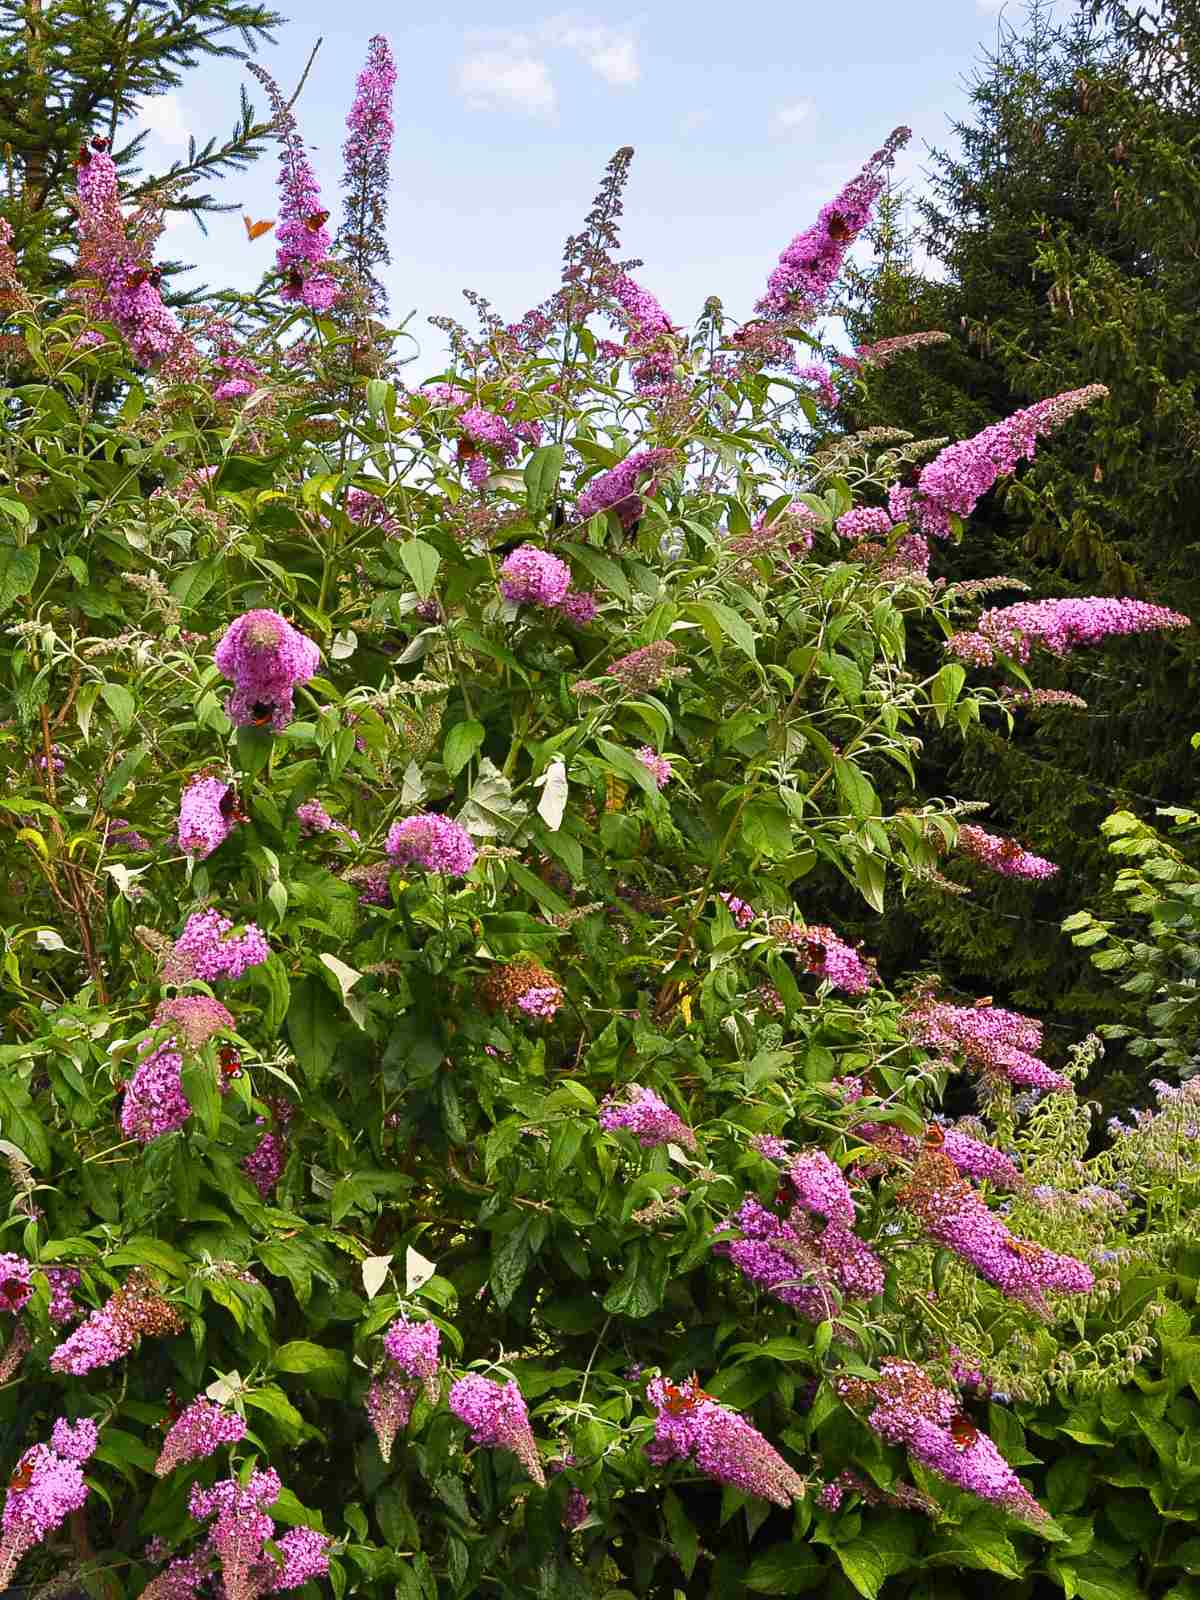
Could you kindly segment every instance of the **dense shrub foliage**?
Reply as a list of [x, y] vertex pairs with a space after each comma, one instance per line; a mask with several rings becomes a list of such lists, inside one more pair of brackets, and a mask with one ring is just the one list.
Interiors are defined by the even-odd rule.
[[922, 789], [922, 740], [931, 729], [1007, 728], [1045, 703], [1037, 663], [1188, 620], [1140, 601], [990, 602], [989, 586], [940, 583], [937, 553], [991, 487], [1104, 391], [1057, 395], [928, 460], [878, 436], [805, 462], [780, 443], [775, 414], [829, 379], [807, 362], [807, 335], [878, 195], [897, 134], [782, 255], [753, 322], [736, 328], [711, 301], [693, 334], [679, 330], [614, 257], [628, 151], [617, 155], [553, 297], [510, 327], [481, 302], [478, 336], [446, 321], [452, 368], [409, 388], [378, 310], [392, 61], [376, 39], [351, 114], [341, 249], [285, 106], [276, 268], [252, 306], [179, 318], [162, 303], [149, 255], [155, 216], [126, 209], [102, 138], [80, 154], [77, 291], [64, 308], [0, 259], [25, 371], [5, 392], [0, 593], [5, 629], [0, 1119], [5, 1167], [3, 1416], [12, 1472], [0, 1521], [0, 1576], [84, 1582], [98, 1595], [604, 1596], [862, 1593], [937, 1570], [1046, 1578], [1085, 1600], [1167, 1587], [1192, 1569], [1195, 1257], [1187, 1251], [1199, 1134], [1186, 1085], [1107, 1141], [1074, 1091], [1099, 1046], [1044, 1047], [1039, 1023], [916, 974], [890, 990], [841, 917], [874, 926], [913, 884], [1043, 879], [1056, 865], [968, 820], [973, 808]]

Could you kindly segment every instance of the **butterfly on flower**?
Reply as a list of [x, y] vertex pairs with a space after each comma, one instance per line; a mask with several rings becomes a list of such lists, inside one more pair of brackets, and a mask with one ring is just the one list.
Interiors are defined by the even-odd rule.
[[223, 1074], [230, 1078], [238, 1078], [242, 1076], [241, 1057], [233, 1046], [226, 1044], [219, 1048], [218, 1057]]
[[235, 788], [231, 785], [226, 791], [219, 803], [219, 811], [223, 819], [231, 824], [248, 824], [249, 818], [242, 808], [239, 797]]
[[714, 1399], [700, 1388], [697, 1376], [694, 1372], [690, 1379], [686, 1379], [682, 1385], [677, 1386], [669, 1380], [665, 1380], [663, 1385], [665, 1397], [664, 1408], [670, 1416], [682, 1415], [691, 1410], [702, 1401]]
[[136, 268], [126, 279], [126, 288], [134, 289], [148, 283], [157, 288], [162, 280], [162, 269], [158, 267]]
[[304, 225], [308, 231], [315, 234], [322, 228], [329, 219], [330, 214], [328, 210], [319, 210], [304, 218]]
[[967, 1450], [975, 1443], [979, 1436], [979, 1430], [964, 1414], [960, 1413], [951, 1420], [950, 1427], [950, 1433], [956, 1447], [960, 1450]]
[[32, 1455], [23, 1459], [18, 1465], [9, 1481], [8, 1487], [10, 1491], [19, 1491], [27, 1489], [32, 1482], [35, 1466], [35, 1461]]
[[1006, 1242], [1008, 1248], [1015, 1254], [1024, 1259], [1036, 1260], [1044, 1254], [1042, 1246], [1014, 1237], [1010, 1237]]
[[833, 212], [828, 219], [827, 227], [830, 237], [836, 242], [842, 243], [848, 241], [852, 236], [852, 232], [846, 220], [838, 212]]
[[926, 1127], [924, 1135], [924, 1143], [927, 1148], [936, 1150], [941, 1148], [945, 1142], [945, 1134], [941, 1127], [936, 1124], [931, 1124]]
[[275, 705], [270, 702], [254, 702], [251, 708], [252, 718], [252, 725], [256, 727], [265, 727], [272, 721], [275, 714]]
[[253, 242], [271, 231], [275, 226], [275, 219], [253, 220], [249, 214], [243, 214], [243, 220], [248, 242]]
[[0, 1309], [9, 1310], [16, 1310], [26, 1297], [28, 1287], [23, 1280], [15, 1277], [9, 1277], [0, 1282]]

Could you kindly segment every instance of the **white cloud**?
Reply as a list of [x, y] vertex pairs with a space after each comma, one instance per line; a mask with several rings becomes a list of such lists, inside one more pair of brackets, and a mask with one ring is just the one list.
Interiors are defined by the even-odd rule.
[[629, 88], [639, 83], [641, 72], [634, 31], [629, 25], [616, 27], [567, 14], [552, 17], [529, 27], [479, 30], [467, 36], [468, 53], [458, 66], [458, 90], [471, 109], [516, 111], [533, 117], [552, 118], [557, 110], [558, 96], [549, 60], [556, 52], [573, 55], [610, 87]]
[[679, 127], [680, 134], [685, 136], [694, 132], [706, 125], [712, 120], [713, 114], [711, 110], [698, 108], [688, 113], [680, 120]]
[[458, 89], [471, 109], [516, 111], [535, 118], [553, 118], [557, 107], [556, 91], [545, 61], [522, 49], [484, 51], [469, 56], [459, 64]]
[[777, 110], [772, 120], [772, 131], [777, 135], [785, 135], [793, 132], [811, 120], [815, 110], [812, 100], [802, 100], [785, 105]]
[[614, 28], [603, 24], [587, 22], [563, 16], [551, 19], [536, 30], [548, 45], [561, 47], [574, 53], [603, 80], [615, 87], [632, 87], [639, 81], [641, 72], [637, 54], [637, 42], [631, 28]]
[[189, 138], [189, 129], [182, 104], [175, 93], [169, 92], [148, 98], [139, 108], [139, 122], [164, 143], [173, 146], [186, 146]]

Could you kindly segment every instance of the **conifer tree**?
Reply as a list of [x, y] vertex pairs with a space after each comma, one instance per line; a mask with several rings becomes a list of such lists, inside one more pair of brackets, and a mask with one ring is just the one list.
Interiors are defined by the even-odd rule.
[[[944, 329], [951, 342], [907, 357], [874, 376], [867, 396], [847, 396], [842, 422], [853, 430], [888, 418], [921, 435], [966, 434], [1047, 392], [1100, 381], [1110, 398], [1090, 416], [1084, 464], [1077, 432], [1048, 442], [1029, 471], [980, 508], [967, 541], [939, 552], [938, 575], [958, 580], [1004, 570], [1043, 594], [1071, 584], [1078, 593], [1132, 592], [1200, 615], [1196, 506], [1200, 480], [1200, 323], [1196, 316], [1200, 231], [1200, 9], [1194, 0], [1165, 0], [1152, 15], [1114, 0], [1086, 0], [1064, 25], [1037, 0], [1019, 27], [1003, 28], [971, 85], [971, 115], [957, 126], [958, 153], [934, 152], [931, 195], [919, 208], [915, 234], [933, 265], [918, 271], [896, 238], [877, 237], [878, 259], [857, 284], [847, 323], [856, 344], [926, 328]], [[1104, 993], [1082, 962], [1071, 973], [1056, 924], [1081, 905], [1096, 906], [1112, 871], [1096, 833], [1101, 818], [1119, 804], [1147, 816], [1155, 805], [1194, 801], [1192, 734], [1200, 651], [1190, 634], [1145, 653], [1126, 670], [1112, 658], [1079, 687], [1090, 702], [1086, 714], [1053, 713], [1005, 748], [983, 731], [945, 771], [948, 788], [991, 795], [993, 820], [1064, 865], [1027, 917], [994, 892], [990, 918], [944, 898], [918, 912], [939, 953], [1020, 1001], [1086, 1018], [1103, 1017]]]
[[174, 162], [164, 174], [142, 171], [143, 133], [126, 132], [145, 101], [179, 87], [184, 73], [206, 60], [244, 56], [269, 40], [281, 17], [258, 0], [12, 0], [0, 8], [0, 147], [7, 171], [0, 197], [0, 214], [13, 230], [13, 241], [27, 282], [55, 279], [54, 252], [64, 244], [73, 219], [66, 200], [80, 146], [94, 136], [109, 140], [128, 193], [134, 199], [153, 188], [165, 195], [166, 209], [193, 214], [202, 225], [206, 214], [229, 208], [203, 189], [203, 184], [244, 167], [261, 152], [270, 126], [257, 120], [245, 94], [228, 138], [191, 139], [186, 160]]

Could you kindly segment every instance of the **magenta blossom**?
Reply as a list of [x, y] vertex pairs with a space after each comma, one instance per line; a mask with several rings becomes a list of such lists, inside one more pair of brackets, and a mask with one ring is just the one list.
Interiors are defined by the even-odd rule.
[[576, 513], [580, 520], [586, 520], [597, 513], [609, 509], [615, 511], [624, 526], [628, 527], [642, 516], [641, 485], [646, 478], [674, 463], [677, 453], [667, 447], [634, 452], [592, 480], [577, 500]]
[[651, 746], [646, 745], [639, 748], [637, 755], [639, 761], [647, 770], [660, 791], [671, 781], [673, 774], [669, 761], [657, 754]]
[[268, 726], [277, 733], [287, 727], [294, 715], [294, 689], [310, 680], [317, 670], [321, 659], [318, 647], [277, 612], [259, 609], [244, 614], [232, 623], [214, 651], [214, 661], [224, 676], [235, 684], [225, 710], [237, 727]]
[[190, 781], [181, 798], [178, 826], [179, 845], [183, 852], [197, 860], [205, 860], [223, 843], [231, 831], [237, 813], [232, 786], [222, 779], [210, 776], [198, 776]]
[[715, 1480], [787, 1508], [805, 1493], [806, 1484], [752, 1425], [705, 1393], [690, 1379], [677, 1386], [668, 1379], [652, 1379], [647, 1388], [647, 1396], [656, 1413], [654, 1440], [646, 1446], [646, 1456], [655, 1464], [691, 1459], [702, 1473]]
[[693, 1130], [662, 1100], [651, 1090], [636, 1085], [630, 1090], [631, 1100], [623, 1105], [610, 1102], [600, 1109], [599, 1124], [606, 1132], [626, 1128], [644, 1148], [652, 1148], [669, 1143], [677, 1143], [689, 1150], [696, 1150], [697, 1142]]
[[409, 1322], [404, 1318], [392, 1323], [384, 1338], [384, 1350], [397, 1368], [407, 1376], [420, 1382], [431, 1402], [436, 1402], [439, 1394], [438, 1375], [439, 1371], [440, 1330], [433, 1321]]
[[1059, 658], [1076, 647], [1095, 645], [1104, 638], [1164, 630], [1177, 630], [1191, 625], [1189, 617], [1160, 606], [1128, 598], [1090, 597], [1021, 603], [982, 612], [975, 630], [954, 634], [947, 642], [947, 650], [960, 660], [983, 667], [992, 663], [999, 652], [1027, 663], [1035, 643]]
[[449, 1396], [450, 1410], [470, 1429], [473, 1443], [487, 1447], [506, 1449], [515, 1454], [531, 1478], [541, 1487], [545, 1486], [545, 1473], [529, 1424], [525, 1401], [517, 1384], [511, 1380], [503, 1385], [471, 1372], [453, 1384]]
[[523, 544], [507, 556], [501, 567], [501, 591], [504, 599], [510, 603], [549, 607], [560, 606], [566, 600], [570, 586], [570, 568], [558, 558], [529, 544]]
[[156, 1476], [162, 1479], [177, 1466], [211, 1456], [225, 1445], [239, 1442], [245, 1437], [247, 1429], [244, 1418], [200, 1396], [186, 1408], [172, 1425], [166, 1435], [154, 1469]]
[[7, 1588], [22, 1557], [86, 1504], [88, 1491], [81, 1466], [97, 1447], [96, 1425], [85, 1418], [73, 1428], [61, 1418], [53, 1427], [53, 1445], [36, 1444], [24, 1453], [18, 1465], [17, 1487], [9, 1486], [0, 1523], [0, 1583]]
[[879, 979], [873, 968], [855, 950], [826, 925], [804, 925], [788, 923], [780, 931], [778, 936], [781, 941], [800, 955], [808, 971], [851, 996], [865, 994]]
[[470, 836], [460, 824], [438, 814], [416, 814], [392, 825], [384, 847], [390, 858], [399, 865], [419, 865], [429, 871], [442, 873], [448, 876], [464, 876], [474, 865], [478, 854]]
[[171, 982], [184, 982], [194, 978], [209, 982], [222, 979], [237, 980], [251, 967], [268, 960], [271, 952], [265, 937], [255, 924], [246, 924], [241, 933], [234, 933], [234, 923], [213, 908], [191, 914], [166, 961], [164, 976]]
[[272, 126], [281, 147], [278, 187], [280, 196], [279, 219], [276, 229], [276, 268], [284, 281], [280, 291], [282, 299], [307, 306], [318, 314], [329, 310], [338, 296], [338, 284], [326, 267], [332, 241], [327, 226], [329, 214], [322, 204], [319, 186], [294, 117], [268, 72], [252, 61], [249, 68], [264, 86], [271, 100], [274, 114]]
[[977, 826], [966, 824], [959, 828], [957, 841], [960, 852], [971, 860], [1002, 876], [1027, 879], [1044, 879], [1054, 876], [1060, 870], [1055, 864], [1025, 850], [1014, 842], [989, 833]]

